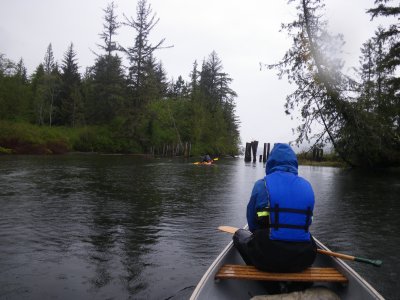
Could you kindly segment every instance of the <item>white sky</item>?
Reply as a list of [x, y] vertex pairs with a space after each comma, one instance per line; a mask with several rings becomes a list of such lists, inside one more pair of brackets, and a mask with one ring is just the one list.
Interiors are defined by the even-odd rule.
[[[274, 70], [260, 70], [259, 63], [275, 63], [281, 58], [291, 43], [284, 32], [279, 32], [281, 23], [293, 20], [296, 15], [293, 4], [288, 5], [286, 0], [151, 0], [149, 2], [160, 20], [150, 36], [150, 40], [155, 44], [162, 38], [166, 38], [165, 45], [174, 45], [173, 48], [158, 51], [155, 56], [162, 61], [169, 78], [177, 78], [180, 74], [187, 81], [195, 59], [200, 64], [214, 49], [222, 61], [224, 69], [233, 79], [232, 87], [237, 93], [237, 114], [241, 122], [240, 130], [243, 144], [254, 139], [260, 142], [287, 142], [295, 139], [291, 129], [298, 125], [299, 120], [292, 120], [284, 114], [284, 106], [286, 96], [293, 88], [284, 79], [279, 81]], [[13, 61], [18, 61], [22, 56], [30, 75], [43, 59], [48, 44], [52, 43], [55, 58], [60, 62], [69, 44], [73, 41], [81, 73], [94, 62], [94, 56], [91, 50], [99, 51], [95, 43], [101, 43], [98, 35], [102, 30], [103, 10], [110, 1], [104, 0], [2, 0], [0, 14], [0, 52]], [[373, 0], [326, 0], [326, 14], [332, 33], [342, 33], [346, 42], [344, 52], [347, 68], [357, 65], [361, 44], [371, 37], [379, 22], [385, 21], [381, 19], [370, 22], [370, 17], [365, 13], [366, 9], [373, 7]], [[136, 17], [136, 0], [114, 0], [117, 7], [116, 11], [121, 22], [123, 13], [128, 16]], [[135, 33], [132, 29], [120, 28], [117, 40], [121, 45], [126, 47], [133, 44]]]

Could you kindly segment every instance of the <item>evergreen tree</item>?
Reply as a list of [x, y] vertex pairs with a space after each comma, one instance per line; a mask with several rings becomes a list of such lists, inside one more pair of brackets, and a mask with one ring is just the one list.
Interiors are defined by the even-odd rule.
[[[340, 135], [340, 129], [348, 122], [354, 123], [355, 113], [346, 91], [350, 90], [350, 80], [341, 74], [342, 62], [338, 57], [343, 43], [342, 35], [332, 36], [327, 29], [327, 23], [322, 20], [322, 10], [324, 6], [320, 0], [299, 0], [297, 19], [291, 23], [282, 25], [283, 29], [287, 30], [292, 39], [292, 45], [279, 63], [267, 67], [278, 69], [279, 79], [286, 75], [289, 81], [297, 84], [297, 89], [287, 97], [285, 105], [285, 113], [290, 114], [298, 107], [300, 111], [302, 124], [297, 127], [298, 136], [295, 142], [299, 144], [306, 140], [321, 144], [327, 142], [331, 143], [342, 158], [350, 164], [352, 164], [347, 156], [346, 145], [339, 145]], [[323, 129], [319, 132], [320, 126], [314, 126], [314, 124], [321, 124]], [[318, 132], [312, 136], [315, 127]], [[291, 0], [290, 3], [296, 0]]]
[[117, 44], [114, 40], [114, 36], [115, 36], [118, 29], [121, 26], [117, 19], [118, 18], [115, 12], [116, 7], [112, 1], [107, 7], [107, 8], [103, 10], [105, 14], [104, 19], [103, 28], [103, 32], [99, 34], [101, 38], [104, 42], [104, 45], [98, 44], [98, 46], [106, 52], [108, 56], [111, 56], [113, 51], [119, 50]]
[[22, 59], [16, 64], [12, 61], [6, 58], [4, 55], [0, 55], [0, 119], [9, 120], [29, 120], [30, 116], [30, 109], [29, 101], [30, 97], [29, 82], [27, 78], [27, 72]]
[[[333, 36], [327, 32], [327, 23], [322, 20], [322, 10], [324, 6], [321, 0], [299, 0], [297, 20], [283, 26], [293, 39], [292, 47], [288, 50], [280, 63], [268, 67], [278, 69], [280, 77], [287, 76], [290, 82], [296, 83], [297, 87], [294, 93], [288, 96], [285, 106], [286, 112], [290, 114], [299, 107], [303, 123], [298, 128], [298, 144], [304, 140], [312, 140], [317, 144], [322, 145], [326, 142], [331, 143], [342, 159], [351, 165], [366, 166], [380, 166], [388, 164], [395, 159], [396, 140], [390, 127], [394, 124], [393, 119], [387, 123], [387, 113], [382, 113], [382, 108], [387, 105], [387, 74], [381, 64], [382, 60], [385, 56], [385, 52], [380, 35], [363, 45], [360, 72], [361, 84], [357, 84], [354, 80], [343, 75], [341, 71], [342, 63], [337, 57], [343, 42], [341, 35]], [[317, 134], [311, 134], [317, 127]], [[354, 93], [358, 88], [359, 96]]]
[[394, 134], [393, 138], [396, 142], [393, 143], [400, 148], [400, 77], [398, 73], [398, 68], [400, 65], [400, 26], [397, 21], [400, 14], [400, 8], [398, 1], [388, 0], [375, 0], [375, 7], [368, 10], [373, 19], [381, 16], [393, 18], [395, 23], [385, 28], [380, 28], [376, 34], [376, 38], [381, 44], [383, 51], [382, 59], [377, 62], [377, 70], [386, 75], [384, 80], [381, 80], [380, 85], [386, 86], [386, 90], [384, 94], [381, 98], [380, 104], [381, 114], [385, 116], [386, 123], [390, 123], [395, 129], [391, 131]]
[[71, 43], [68, 49], [64, 55], [61, 68], [61, 76], [62, 86], [60, 94], [60, 103], [57, 103], [59, 111], [58, 120], [58, 124], [63, 125], [69, 125], [73, 127], [79, 124], [79, 122], [83, 121], [82, 116], [82, 98], [80, 89], [81, 87], [81, 80], [76, 59], [76, 53], [73, 48], [73, 43]]
[[200, 79], [199, 86], [200, 90], [203, 94], [211, 111], [215, 111], [218, 107], [222, 107], [224, 103], [229, 102], [233, 102], [234, 97], [236, 97], [236, 94], [229, 86], [232, 81], [225, 72], [221, 71], [223, 70], [222, 63], [215, 51], [213, 51], [209, 56], [207, 61], [203, 62], [202, 69], [200, 75]]
[[365, 109], [369, 112], [382, 112], [386, 102], [385, 98], [389, 91], [388, 90], [385, 83], [388, 82], [391, 73], [380, 67], [386, 55], [382, 39], [379, 37], [382, 31], [382, 28], [378, 28], [375, 36], [364, 43], [361, 49], [362, 56], [360, 58], [360, 66], [359, 73], [361, 81], [360, 88], [360, 95], [359, 104], [363, 104], [363, 109]]
[[132, 28], [136, 31], [137, 34], [135, 38], [134, 45], [131, 47], [121, 49], [127, 54], [130, 61], [129, 74], [129, 82], [134, 92], [135, 98], [135, 106], [141, 106], [144, 101], [142, 98], [144, 94], [142, 90], [146, 80], [146, 75], [153, 73], [149, 69], [149, 64], [151, 64], [153, 59], [153, 54], [155, 50], [160, 49], [165, 39], [160, 40], [156, 45], [152, 45], [149, 40], [149, 35], [152, 30], [158, 23], [159, 19], [156, 19], [156, 15], [152, 13], [151, 4], [147, 5], [147, 0], [139, 0], [137, 5], [136, 14], [136, 19], [129, 18], [124, 15], [126, 21], [123, 24]]
[[22, 58], [21, 57], [18, 63], [15, 68], [15, 75], [18, 80], [20, 80], [21, 83], [26, 84], [28, 83], [27, 72], [27, 70], [25, 66]]
[[34, 122], [40, 125], [44, 125], [46, 116], [46, 109], [45, 96], [46, 94], [44, 81], [45, 73], [43, 64], [41, 62], [32, 75], [31, 80], [31, 84], [33, 100]]
[[51, 127], [53, 124], [53, 118], [55, 111], [55, 104], [60, 93], [60, 85], [61, 81], [57, 63], [55, 61], [52, 48], [51, 42], [48, 46], [44, 59], [43, 68], [44, 68], [43, 87], [43, 96], [44, 98], [42, 102], [45, 103], [45, 107], [44, 107], [46, 115], [46, 123]]
[[104, 45], [98, 45], [105, 53], [97, 57], [94, 67], [91, 70], [85, 81], [87, 89], [86, 98], [86, 114], [90, 123], [104, 124], [109, 122], [122, 113], [125, 103], [124, 99], [126, 94], [126, 82], [123, 71], [121, 59], [118, 55], [113, 53], [117, 48], [114, 38], [120, 25], [117, 21], [117, 16], [114, 11], [116, 9], [113, 2], [104, 10], [105, 14], [103, 26], [104, 30], [100, 35], [104, 42]]
[[48, 46], [48, 47], [45, 54], [43, 68], [44, 68], [44, 72], [48, 75], [52, 73], [56, 66], [56, 62], [55, 61], [53, 52], [52, 48], [52, 44], [50, 43]]
[[15, 65], [11, 60], [7, 59], [5, 55], [0, 53], [0, 77], [8, 76], [12, 75], [14, 69], [14, 65]]
[[171, 86], [169, 94], [171, 97], [178, 98], [186, 98], [188, 95], [188, 87], [181, 75], [180, 75], [175, 83], [174, 81], [171, 82]]
[[[233, 153], [233, 149], [237, 148], [239, 140], [238, 122], [234, 114], [235, 107], [234, 100], [236, 93], [229, 87], [232, 80], [223, 70], [222, 63], [215, 51], [209, 55], [208, 59], [203, 62], [199, 78], [199, 94], [194, 98], [204, 108], [194, 111], [196, 118], [202, 128], [200, 130], [194, 125], [195, 136], [199, 139], [200, 143], [213, 145], [213, 153], [225, 152], [228, 148]], [[194, 81], [193, 71], [192, 76], [192, 83]]]
[[104, 124], [108, 123], [118, 116], [123, 114], [123, 110], [125, 106], [126, 86], [120, 57], [118, 55], [110, 56], [107, 55], [98, 57], [89, 77], [85, 80], [88, 85], [89, 91], [87, 95], [87, 105], [86, 112], [89, 123]]
[[199, 77], [200, 75], [198, 69], [197, 71], [198, 64], [196, 60], [195, 61], [193, 64], [193, 68], [190, 74], [190, 78], [191, 80], [190, 84], [191, 98], [192, 100], [196, 98], [197, 98], [199, 82]]

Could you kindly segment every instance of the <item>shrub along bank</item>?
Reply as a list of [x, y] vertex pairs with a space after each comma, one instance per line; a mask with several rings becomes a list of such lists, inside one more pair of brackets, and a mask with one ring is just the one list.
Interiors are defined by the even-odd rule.
[[127, 137], [120, 136], [113, 126], [88, 126], [76, 128], [66, 127], [52, 127], [40, 126], [27, 123], [21, 123], [5, 121], [0, 121], [0, 154], [62, 154], [72, 151], [95, 152], [120, 153], [135, 153], [140, 152], [140, 147], [134, 142]]

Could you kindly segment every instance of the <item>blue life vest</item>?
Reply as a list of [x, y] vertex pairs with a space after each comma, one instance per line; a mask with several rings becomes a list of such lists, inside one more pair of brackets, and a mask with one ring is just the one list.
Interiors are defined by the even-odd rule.
[[257, 215], [258, 219], [267, 218], [265, 225], [270, 229], [270, 240], [277, 240], [299, 242], [310, 240], [309, 226], [311, 225], [314, 206], [314, 195], [313, 190], [309, 182], [296, 174], [279, 170], [277, 170], [264, 177], [267, 198], [257, 203]]

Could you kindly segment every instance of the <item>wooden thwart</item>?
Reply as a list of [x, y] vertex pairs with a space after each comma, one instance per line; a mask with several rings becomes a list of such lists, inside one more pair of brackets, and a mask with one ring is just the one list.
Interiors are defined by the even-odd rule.
[[215, 276], [215, 279], [242, 279], [253, 280], [276, 281], [290, 281], [313, 282], [336, 282], [347, 283], [348, 279], [335, 268], [323, 268], [313, 267], [297, 273], [277, 273], [260, 271], [253, 266], [241, 265], [236, 265], [226, 264], [228, 265], [223, 265]]

